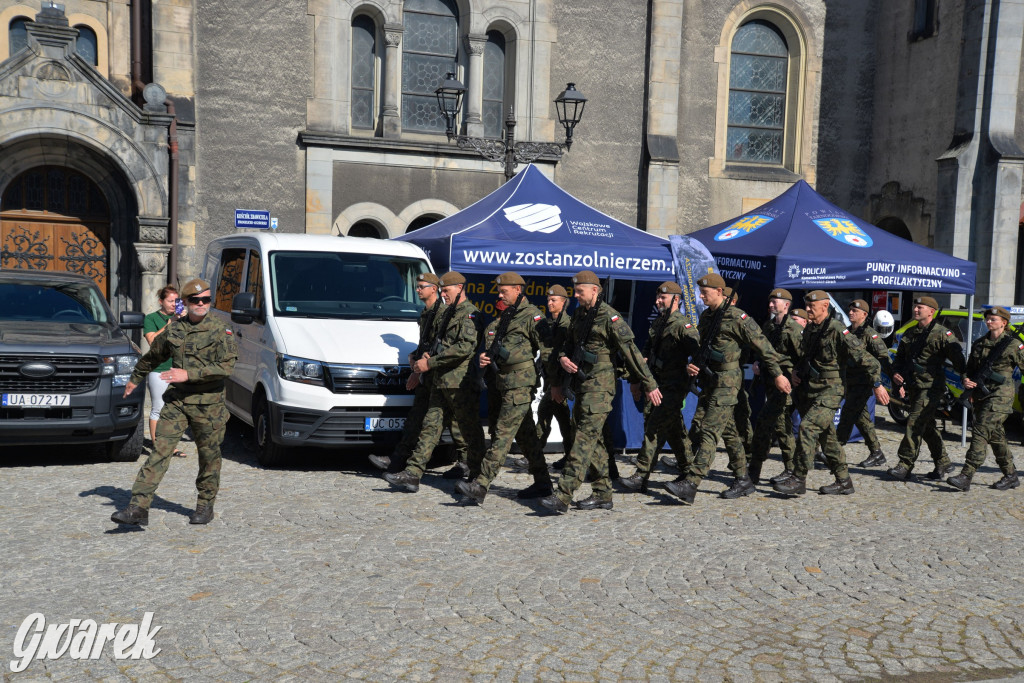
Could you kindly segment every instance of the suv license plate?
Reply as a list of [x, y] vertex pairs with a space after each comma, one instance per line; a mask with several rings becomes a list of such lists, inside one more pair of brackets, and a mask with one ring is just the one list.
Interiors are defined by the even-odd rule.
[[69, 405], [69, 394], [10, 394], [6, 393], [2, 395], [2, 406], [31, 407], [65, 407]]
[[406, 418], [402, 417], [366, 417], [364, 426], [366, 432], [381, 431], [401, 431], [405, 425]]

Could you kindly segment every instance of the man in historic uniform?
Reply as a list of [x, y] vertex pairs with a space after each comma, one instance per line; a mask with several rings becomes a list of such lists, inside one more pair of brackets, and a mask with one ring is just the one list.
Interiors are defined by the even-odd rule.
[[1008, 490], [1019, 486], [1019, 480], [1012, 455], [1008, 448], [1004, 427], [1004, 423], [1011, 413], [1016, 384], [1013, 380], [1014, 369], [1024, 370], [1024, 347], [1015, 331], [1008, 328], [1011, 314], [1003, 307], [993, 307], [985, 312], [984, 319], [989, 332], [973, 344], [963, 380], [965, 391], [970, 392], [973, 409], [972, 439], [961, 473], [947, 479], [947, 483], [962, 491], [968, 491], [975, 472], [984, 463], [989, 445], [1003, 476], [991, 486], [998, 490]]
[[419, 439], [402, 472], [384, 472], [383, 477], [394, 486], [412, 492], [418, 491], [420, 479], [443, 430], [445, 413], [451, 416], [452, 423], [452, 436], [459, 448], [465, 448], [469, 459], [479, 458], [484, 450], [483, 432], [479, 418], [479, 393], [473, 377], [469, 372], [470, 362], [475, 358], [478, 341], [477, 309], [465, 296], [465, 276], [455, 271], [450, 271], [440, 278], [441, 293], [448, 307], [442, 315], [432, 347], [413, 364], [412, 371], [429, 376], [430, 388], [429, 406], [423, 420]]
[[[575, 394], [574, 415], [577, 432], [567, 463], [560, 477], [554, 494], [541, 499], [541, 505], [558, 514], [566, 512], [576, 490], [581, 485], [589, 467], [593, 464], [597, 475], [592, 485], [592, 495], [576, 504], [579, 509], [612, 509], [612, 490], [607, 457], [602, 434], [616, 390], [616, 378], [612, 357], [617, 352], [621, 354], [629, 376], [639, 380], [648, 399], [656, 406], [662, 402], [662, 394], [634, 342], [632, 331], [616, 310], [600, 300], [601, 285], [595, 273], [584, 270], [573, 276], [574, 295], [579, 305], [573, 316], [566, 342], [559, 352], [560, 364]], [[559, 401], [564, 397], [563, 386], [557, 386], [553, 397]]]
[[238, 355], [236, 342], [230, 330], [216, 318], [208, 315], [211, 299], [210, 284], [198, 278], [189, 281], [179, 292], [186, 302], [187, 314], [169, 326], [164, 333], [155, 338], [150, 349], [138, 362], [125, 388], [124, 396], [130, 395], [149, 372], [168, 359], [172, 359], [172, 368], [161, 373], [161, 378], [171, 384], [165, 393], [153, 449], [139, 472], [132, 489], [132, 498], [126, 509], [113, 513], [111, 520], [119, 524], [148, 525], [148, 512], [156, 490], [168, 468], [170, 458], [184, 431], [190, 427], [198, 450], [199, 473], [196, 480], [198, 494], [196, 508], [189, 520], [191, 524], [207, 524], [213, 519], [215, 500], [218, 492], [221, 468], [221, 447], [229, 415], [225, 402], [224, 381], [231, 373]]
[[[689, 382], [686, 367], [689, 358], [697, 352], [699, 345], [696, 329], [679, 311], [682, 289], [676, 282], [667, 281], [659, 285], [655, 301], [659, 314], [651, 326], [647, 342], [642, 353], [662, 393], [660, 406], [647, 401], [644, 407], [644, 434], [642, 447], [636, 458], [637, 467], [633, 475], [619, 480], [626, 488], [646, 492], [648, 480], [663, 444], [667, 441], [682, 467], [688, 467], [692, 459], [689, 440], [681, 413]], [[640, 384], [632, 384], [631, 388], [634, 398], [640, 400]]]
[[870, 379], [876, 399], [880, 405], [888, 405], [889, 395], [881, 385], [880, 366], [843, 324], [831, 315], [829, 294], [821, 290], [813, 290], [804, 296], [809, 323], [803, 335], [800, 360], [794, 368], [794, 382], [797, 386], [796, 404], [801, 416], [797, 453], [792, 476], [773, 482], [774, 491], [788, 495], [801, 495], [806, 492], [806, 477], [813, 463], [814, 453], [820, 442], [826, 463], [835, 478], [835, 483], [818, 488], [819, 493], [825, 495], [846, 495], [855, 492], [843, 450], [836, 436], [834, 418], [843, 394], [841, 369], [849, 362], [856, 363]]
[[886, 472], [893, 478], [903, 482], [909, 478], [919, 454], [922, 441], [927, 444], [936, 468], [927, 476], [938, 481], [954, 470], [935, 423], [935, 416], [946, 392], [944, 362], [949, 359], [957, 372], [963, 372], [965, 364], [962, 349], [952, 332], [937, 322], [935, 316], [939, 305], [933, 297], [921, 296], [914, 299], [913, 316], [918, 323], [904, 332], [893, 363], [893, 389], [911, 405], [904, 435], [898, 450], [898, 464]]
[[[862, 436], [869, 451], [869, 456], [858, 464], [863, 467], [873, 467], [884, 465], [886, 460], [876, 433], [873, 419], [867, 408], [868, 401], [873, 391], [873, 383], [869, 375], [865, 374], [860, 365], [850, 361], [847, 367], [845, 380], [846, 392], [837, 432], [837, 439], [845, 445], [851, 436], [853, 426], [857, 427]], [[866, 300], [857, 299], [849, 304], [848, 314], [851, 321], [850, 332], [879, 363], [883, 373], [892, 377], [891, 364], [887, 348], [882, 338], [867, 322], [870, 310]]]
[[490, 449], [470, 461], [470, 470], [478, 473], [475, 479], [457, 482], [456, 487], [469, 504], [482, 504], [490, 485], [504, 463], [514, 438], [523, 450], [534, 484], [519, 492], [518, 498], [540, 498], [552, 494], [551, 480], [533, 417], [532, 404], [538, 379], [534, 359], [542, 347], [537, 327], [544, 315], [522, 295], [526, 284], [520, 274], [507, 272], [496, 277], [499, 297], [507, 306], [487, 328], [484, 337], [484, 351], [479, 358], [479, 367], [486, 369], [492, 366], [496, 375], [494, 385], [499, 397], [500, 407], [491, 435]]

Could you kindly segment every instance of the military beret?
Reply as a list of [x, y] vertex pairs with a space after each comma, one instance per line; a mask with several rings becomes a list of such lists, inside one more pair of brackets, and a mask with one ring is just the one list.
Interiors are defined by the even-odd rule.
[[799, 308], [791, 310], [791, 317], [799, 317], [807, 320], [807, 314], [806, 310]]
[[870, 314], [870, 308], [866, 301], [861, 299], [854, 299], [849, 305], [849, 309], [856, 309]]
[[734, 296], [734, 290], [731, 286], [727, 286], [723, 288], [723, 294], [726, 298], [730, 298]]
[[933, 309], [938, 310], [939, 306], [937, 302], [933, 297], [929, 296], [921, 296], [914, 299], [914, 304], [917, 305], [919, 304], [931, 307]]
[[202, 292], [210, 289], [209, 283], [199, 278], [194, 278], [186, 283], [181, 290], [180, 295], [187, 298], [187, 297], [199, 294]]
[[466, 283], [466, 278], [460, 273], [456, 271], [449, 271], [440, 278], [439, 283], [442, 287]]
[[495, 283], [500, 286], [516, 285], [525, 286], [525, 280], [517, 273], [511, 271], [498, 275], [495, 279]]
[[698, 286], [703, 287], [716, 288], [720, 288], [724, 289], [726, 286], [725, 280], [717, 273], [709, 273], [697, 280]]
[[812, 290], [804, 295], [804, 299], [805, 303], [815, 302], [824, 300], [826, 301], [830, 299], [828, 293], [823, 290]]
[[422, 273], [417, 279], [418, 282], [426, 282], [432, 285], [439, 286], [440, 280], [436, 274], [432, 273]]
[[546, 294], [548, 296], [559, 296], [564, 298], [568, 298], [568, 294], [566, 290], [563, 286], [557, 284], [548, 288]]
[[1011, 318], [1011, 316], [1008, 310], [1000, 306], [995, 306], [985, 311], [985, 316], [994, 315], [1002, 318], [1009, 323]]
[[598, 277], [594, 272], [587, 270], [583, 270], [574, 275], [572, 279], [574, 285], [586, 284], [600, 286], [600, 281]]
[[783, 300], [792, 301], [792, 295], [787, 289], [778, 288], [771, 291], [769, 298], [781, 299]]
[[679, 284], [673, 281], [664, 281], [658, 288], [658, 292], [664, 294], [664, 293], [676, 295], [680, 295], [683, 293]]

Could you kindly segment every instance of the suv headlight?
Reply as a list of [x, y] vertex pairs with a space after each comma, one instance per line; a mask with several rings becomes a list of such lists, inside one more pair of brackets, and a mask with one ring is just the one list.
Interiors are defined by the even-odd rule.
[[101, 371], [101, 376], [112, 376], [112, 386], [117, 387], [122, 387], [126, 385], [131, 375], [140, 356], [136, 354], [129, 354], [125, 355], [109, 356], [102, 358], [103, 365]]
[[324, 375], [323, 366], [320, 362], [283, 355], [278, 355], [278, 373], [284, 379], [319, 386], [324, 386]]

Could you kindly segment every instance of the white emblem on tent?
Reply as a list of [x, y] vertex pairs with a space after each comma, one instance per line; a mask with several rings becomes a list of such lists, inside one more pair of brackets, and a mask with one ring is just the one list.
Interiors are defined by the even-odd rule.
[[560, 208], [554, 205], [540, 204], [523, 204], [515, 206], [502, 208], [506, 218], [524, 230], [530, 232], [552, 233], [561, 227]]
[[793, 264], [788, 267], [787, 274], [790, 279], [796, 279], [800, 274], [800, 266], [797, 264]]

